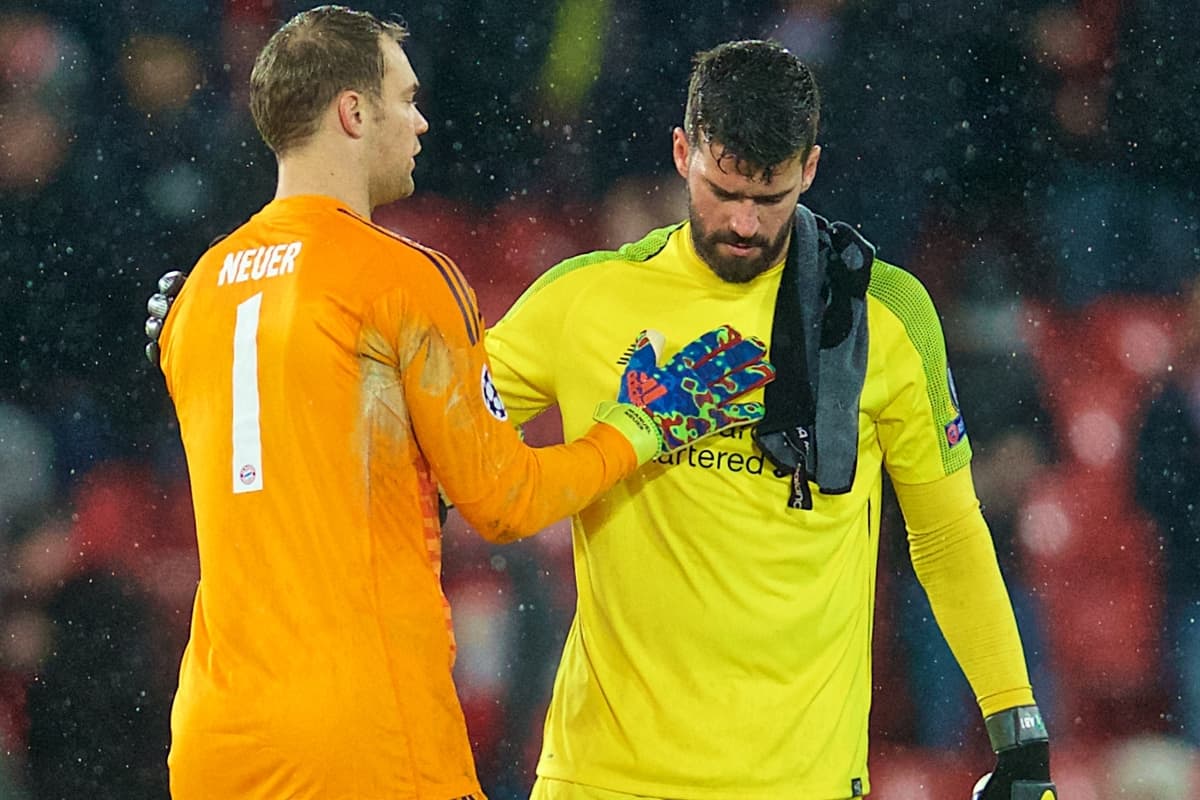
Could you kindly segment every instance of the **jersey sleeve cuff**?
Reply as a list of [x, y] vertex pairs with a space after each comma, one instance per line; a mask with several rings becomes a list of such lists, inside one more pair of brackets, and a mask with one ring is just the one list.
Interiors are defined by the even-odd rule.
[[593, 416], [594, 420], [617, 429], [631, 444], [635, 452], [639, 466], [656, 457], [663, 449], [662, 435], [646, 413], [632, 404], [613, 401], [603, 401], [597, 407]]

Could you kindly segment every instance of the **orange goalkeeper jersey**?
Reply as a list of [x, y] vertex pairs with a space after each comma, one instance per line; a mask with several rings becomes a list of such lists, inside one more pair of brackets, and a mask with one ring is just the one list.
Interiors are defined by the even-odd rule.
[[454, 652], [448, 605], [441, 590], [437, 484], [479, 532], [496, 541], [518, 538], [578, 510], [637, 467], [633, 448], [615, 429], [599, 424], [574, 443], [536, 450], [521, 444], [491, 383], [475, 296], [448, 257], [377, 227], [331, 198], [308, 196], [276, 200], [201, 257], [176, 302], [162, 334], [164, 372], [177, 412], [191, 478], [201, 573], [172, 719], [171, 788], [176, 800], [196, 798], [424, 798], [446, 800], [480, 791], [451, 674]]

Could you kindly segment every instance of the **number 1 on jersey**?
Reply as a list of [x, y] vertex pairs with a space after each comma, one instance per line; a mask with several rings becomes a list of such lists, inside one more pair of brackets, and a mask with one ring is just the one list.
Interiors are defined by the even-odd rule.
[[262, 299], [261, 291], [238, 305], [234, 337], [232, 377], [232, 454], [233, 493], [261, 491], [263, 487], [257, 347], [257, 337]]

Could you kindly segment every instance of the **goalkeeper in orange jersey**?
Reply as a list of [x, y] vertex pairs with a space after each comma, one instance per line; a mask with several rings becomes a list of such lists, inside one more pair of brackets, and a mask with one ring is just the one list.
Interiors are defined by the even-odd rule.
[[577, 514], [572, 521], [578, 600], [548, 711], [533, 800], [773, 800], [780, 797], [826, 800], [860, 797], [871, 791], [867, 765], [871, 638], [883, 471], [888, 471], [905, 517], [911, 557], [943, 632], [977, 697], [998, 762], [975, 789], [981, 800], [1046, 800], [1055, 796], [1049, 768], [1049, 735], [1035, 703], [1017, 628], [970, 475], [971, 444], [949, 373], [942, 328], [928, 294], [912, 275], [877, 258], [871, 245], [849, 225], [828, 222], [798, 202], [817, 176], [819, 95], [809, 68], [777, 44], [751, 41], [727, 43], [696, 57], [682, 126], [672, 133], [672, 159], [688, 190], [689, 217], [618, 249], [571, 258], [544, 274], [485, 336], [497, 389], [518, 424], [557, 404], [568, 439], [587, 431], [623, 345], [621, 330], [642, 319], [680, 341], [705, 329], [715, 316], [770, 341], [777, 378], [765, 391], [766, 416], [758, 423], [657, 458]]
[[[299, 14], [273, 35], [257, 58], [250, 82], [254, 121], [278, 160], [277, 195], [259, 213], [200, 257], [154, 344], [180, 421], [195, 509], [201, 575], [171, 720], [170, 785], [175, 799], [414, 798], [434, 800], [482, 796], [451, 675], [455, 649], [448, 606], [440, 585], [439, 485], [480, 533], [495, 541], [515, 540], [585, 507], [648, 460], [688, 447], [696, 439], [761, 418], [762, 404], [739, 400], [772, 379], [762, 344], [724, 325], [675, 343], [681, 352], [660, 366], [662, 337], [629, 329], [633, 355], [624, 370], [613, 363], [589, 428], [568, 444], [535, 450], [520, 442], [491, 378], [475, 296], [449, 257], [372, 225], [370, 211], [413, 192], [412, 172], [426, 121], [416, 106], [417, 78], [404, 52], [405, 28], [346, 8], [326, 6]], [[182, 283], [168, 279], [162, 286], [172, 296]]]

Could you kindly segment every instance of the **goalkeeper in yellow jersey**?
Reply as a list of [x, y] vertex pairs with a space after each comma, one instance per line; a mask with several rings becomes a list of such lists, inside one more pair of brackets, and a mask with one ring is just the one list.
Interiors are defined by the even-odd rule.
[[557, 404], [567, 439], [583, 434], [628, 359], [627, 344], [642, 326], [652, 325], [676, 348], [721, 320], [768, 342], [778, 378], [762, 392], [764, 420], [652, 461], [572, 518], [578, 605], [556, 676], [533, 800], [778, 800], [838, 800], [866, 795], [872, 627], [883, 471], [888, 471], [905, 517], [912, 560], [946, 638], [973, 688], [998, 762], [975, 788], [980, 800], [1053, 799], [1047, 730], [1038, 712], [1013, 614], [970, 475], [971, 443], [949, 376], [942, 330], [929, 296], [913, 275], [875, 258], [872, 246], [848, 225], [828, 222], [798, 203], [817, 173], [819, 96], [809, 68], [777, 44], [750, 40], [724, 44], [696, 57], [683, 126], [673, 131], [673, 162], [688, 186], [689, 218], [618, 249], [571, 258], [547, 271], [485, 336], [496, 385], [516, 423]]
[[692, 338], [719, 317], [767, 341], [778, 378], [764, 390], [766, 417], [751, 431], [741, 429], [645, 466], [573, 518], [573, 541], [579, 601], [559, 667], [546, 723], [534, 800], [621, 800], [632, 796], [694, 800], [836, 800], [866, 795], [871, 644], [882, 472], [888, 470], [905, 516], [913, 562], [944, 633], [975, 692], [999, 761], [991, 777], [978, 787], [983, 800], [1051, 797], [1048, 735], [1036, 707], [1013, 614], [971, 479], [969, 439], [950, 379], [939, 318], [923, 286], [909, 273], [874, 258], [873, 248], [849, 226], [824, 220], [797, 203], [817, 174], [819, 93], [808, 68], [778, 44], [750, 41], [724, 44], [696, 57], [683, 126], [673, 131], [673, 162], [688, 186], [689, 218], [619, 249], [571, 258], [544, 273], [486, 335], [498, 388], [518, 423], [557, 403], [568, 438], [586, 430], [596, 401], [619, 373], [630, 331], [647, 319], [674, 344]]

